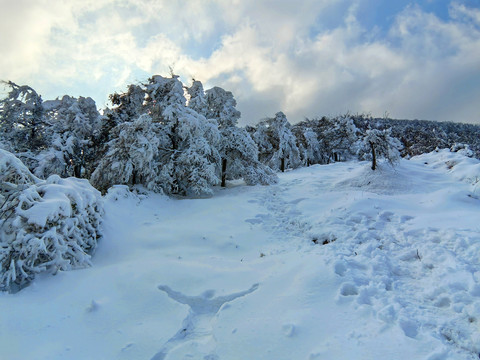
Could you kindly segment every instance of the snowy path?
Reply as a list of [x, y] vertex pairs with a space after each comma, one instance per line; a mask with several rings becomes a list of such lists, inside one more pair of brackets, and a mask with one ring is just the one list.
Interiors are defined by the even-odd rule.
[[[396, 326], [402, 330], [405, 336], [414, 339], [429, 337], [437, 339], [444, 345], [439, 352], [433, 354], [432, 359], [448, 358], [451, 347], [469, 358], [480, 357], [479, 319], [480, 311], [479, 297], [480, 233], [478, 224], [474, 229], [457, 228], [459, 221], [454, 219], [455, 227], [449, 226], [453, 220], [450, 206], [452, 189], [442, 190], [451, 180], [447, 175], [439, 173], [421, 174], [425, 177], [410, 178], [409, 187], [400, 184], [400, 195], [396, 184], [383, 183], [391, 171], [387, 169], [387, 176], [381, 179], [369, 178], [344, 181], [329, 190], [343, 189], [342, 194], [335, 192], [334, 203], [347, 202], [345, 206], [331, 206], [330, 211], [335, 215], [312, 221], [312, 216], [305, 216], [297, 205], [306, 200], [310, 202], [330, 200], [325, 194], [305, 196], [305, 188], [314, 187], [325, 191], [331, 178], [325, 177], [310, 184], [298, 178], [298, 174], [291, 180], [284, 177], [279, 185], [270, 187], [260, 200], [267, 212], [247, 221], [256, 224], [261, 224], [275, 235], [281, 235], [289, 240], [309, 240], [318, 244], [328, 244], [324, 256], [334, 259], [334, 271], [343, 281], [339, 289], [338, 303], [352, 302], [357, 309], [369, 307], [373, 317], [383, 322], [385, 328]], [[356, 186], [370, 183], [376, 181], [369, 189], [389, 194], [397, 194], [395, 201], [371, 194], [353, 192]], [[478, 200], [470, 199], [465, 191], [454, 191], [474, 211], [480, 210]], [[422, 165], [416, 164], [408, 169], [420, 176]], [[435, 217], [441, 221], [430, 222], [431, 211], [436, 212]], [[288, 192], [292, 190], [300, 192], [300, 198]], [[406, 203], [416, 204], [410, 211]], [[471, 215], [466, 218], [471, 222], [475, 217]], [[402, 178], [402, 173], [393, 174]], [[346, 170], [351, 170], [348, 164]]]
[[40, 277], [29, 287], [14, 295], [0, 294], [0, 321], [0, 359], [201, 359], [205, 360], [242, 359], [375, 359], [470, 360], [480, 358], [480, 202], [473, 196], [470, 178], [441, 166], [446, 161], [438, 155], [429, 155], [412, 161], [403, 161], [396, 171], [386, 168], [372, 175], [366, 164], [345, 163], [301, 169], [283, 174], [278, 185], [267, 187], [234, 187], [218, 191], [213, 198], [200, 200], [174, 200], [153, 194], [139, 199], [119, 189], [107, 197], [106, 235], [95, 254], [93, 268]]

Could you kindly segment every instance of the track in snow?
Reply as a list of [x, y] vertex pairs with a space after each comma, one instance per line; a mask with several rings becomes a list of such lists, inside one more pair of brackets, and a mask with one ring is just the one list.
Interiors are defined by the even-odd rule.
[[216, 342], [213, 332], [214, 319], [221, 310], [228, 303], [238, 298], [243, 297], [257, 290], [260, 285], [254, 284], [250, 289], [228, 295], [215, 297], [214, 298], [215, 290], [209, 290], [198, 296], [189, 296], [173, 290], [167, 286], [162, 285], [158, 286], [159, 290], [163, 291], [172, 299], [181, 304], [189, 305], [189, 312], [187, 316], [183, 321], [180, 330], [162, 346], [159, 352], [152, 357], [152, 360], [162, 360], [167, 358], [171, 353], [175, 353], [174, 358], [178, 358], [182, 355], [188, 357], [192, 357], [199, 354], [206, 360], [215, 360], [219, 357], [215, 354]]

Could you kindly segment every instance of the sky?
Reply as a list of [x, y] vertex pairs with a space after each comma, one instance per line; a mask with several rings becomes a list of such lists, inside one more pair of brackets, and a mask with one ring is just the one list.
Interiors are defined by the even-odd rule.
[[0, 79], [31, 86], [46, 100], [65, 95], [93, 97], [99, 109], [108, 106], [108, 94], [126, 91], [127, 85], [145, 81], [154, 74], [168, 76], [171, 69], [188, 86], [194, 79], [202, 81], [206, 89], [217, 86], [233, 92], [242, 115], [241, 124], [253, 124], [282, 110], [293, 124], [306, 118], [340, 115], [349, 112], [404, 119], [418, 119], [480, 123], [480, 0], [427, 0], [413, 1], [389, 0], [102, 0], [0, 0]]

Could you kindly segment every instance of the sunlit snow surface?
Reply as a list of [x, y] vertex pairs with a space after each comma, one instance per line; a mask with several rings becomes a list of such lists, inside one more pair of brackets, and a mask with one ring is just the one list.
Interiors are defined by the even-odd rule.
[[16, 294], [0, 294], [0, 359], [207, 359], [349, 359], [479, 359], [480, 348], [480, 162], [446, 151], [442, 151], [403, 161], [394, 169], [385, 164], [373, 173], [367, 163], [341, 163], [305, 168], [281, 174], [279, 185], [250, 187], [234, 184], [226, 189], [217, 189], [210, 199], [176, 200], [153, 194], [135, 196], [118, 187], [106, 196], [105, 236], [100, 243], [91, 268], [40, 276], [27, 288]]

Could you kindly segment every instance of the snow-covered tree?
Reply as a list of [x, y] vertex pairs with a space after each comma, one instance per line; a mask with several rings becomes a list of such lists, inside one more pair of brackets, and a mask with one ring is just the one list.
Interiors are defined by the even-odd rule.
[[166, 135], [171, 139], [171, 144], [175, 143], [175, 148], [170, 147], [167, 151], [163, 150], [164, 165], [160, 174], [159, 180], [165, 192], [189, 196], [195, 195], [210, 194], [212, 193], [211, 187], [219, 183], [217, 166], [220, 158], [216, 147], [211, 145], [218, 141], [218, 131], [215, 124], [208, 121], [196, 112], [186, 108], [182, 113], [177, 113], [178, 118], [175, 125], [167, 130], [173, 130], [176, 132], [167, 132]]
[[45, 101], [44, 106], [47, 120], [50, 126], [51, 132], [49, 147], [40, 153], [36, 158], [38, 162], [35, 168], [34, 172], [37, 176], [45, 178], [52, 174], [57, 174], [62, 176], [89, 177], [96, 164], [97, 150], [95, 146], [95, 137], [98, 136], [101, 118], [93, 99], [81, 97], [75, 98], [64, 95], [61, 100]]
[[372, 161], [371, 169], [375, 170], [377, 166], [377, 159], [382, 157], [388, 161], [392, 166], [400, 157], [400, 153], [399, 151], [402, 147], [399, 140], [390, 136], [390, 130], [388, 129], [383, 130], [373, 129], [367, 129], [363, 138], [360, 151], [364, 158], [368, 158], [367, 153]]
[[216, 122], [205, 118], [205, 116], [186, 106], [186, 100], [183, 89], [183, 85], [175, 75], [169, 78], [156, 75], [151, 78], [145, 86], [147, 94], [146, 99], [146, 106], [154, 122], [158, 122], [164, 137], [168, 138], [169, 142], [160, 148], [161, 163], [163, 167], [160, 173], [159, 180], [166, 193], [186, 195], [198, 195], [211, 193], [211, 187], [219, 182], [217, 167], [219, 160], [219, 154], [215, 144], [220, 140]]
[[226, 91], [219, 87], [215, 87], [206, 91], [206, 99], [208, 110], [207, 117], [217, 119], [220, 128], [224, 127], [229, 128], [237, 125], [240, 118], [241, 114], [236, 108], [237, 103], [233, 95], [230, 91]]
[[145, 106], [145, 102], [146, 92], [142, 85], [134, 84], [130, 84], [125, 93], [115, 93], [110, 95], [109, 98], [112, 106], [103, 110], [103, 115], [100, 119], [100, 128], [94, 139], [94, 147], [99, 158], [103, 157], [107, 151], [107, 145], [112, 138], [111, 133], [112, 129], [124, 122], [134, 121], [136, 119], [142, 114], [147, 113]]
[[251, 135], [258, 148], [259, 155], [258, 156], [259, 161], [264, 164], [268, 164], [274, 152], [274, 148], [272, 143], [270, 140], [270, 135], [269, 126], [266, 121], [261, 121], [255, 126], [254, 131]]
[[15, 292], [27, 285], [38, 273], [46, 271], [54, 272], [86, 266], [90, 264], [90, 255], [95, 249], [100, 234], [99, 230], [103, 209], [101, 196], [86, 180], [74, 179], [62, 179], [54, 174], [44, 182], [32, 175], [22, 162], [11, 153], [0, 149], [0, 290]]
[[0, 133], [4, 143], [10, 150], [18, 154], [23, 152], [27, 158], [44, 148], [48, 138], [47, 125], [45, 121], [43, 102], [41, 97], [34, 89], [26, 85], [20, 86], [10, 81], [3, 83], [10, 88], [6, 97], [0, 100]]
[[354, 156], [358, 150], [355, 147], [357, 140], [357, 135], [358, 131], [352, 118], [349, 114], [345, 115], [332, 119], [333, 123], [333, 127], [326, 132], [325, 136], [329, 145], [333, 160], [336, 161], [344, 160]]
[[270, 169], [259, 162], [257, 146], [245, 129], [238, 127], [238, 121], [241, 114], [236, 108], [236, 102], [232, 93], [221, 88], [217, 87], [208, 90], [204, 94], [203, 87], [198, 80], [188, 90], [190, 97], [189, 106], [209, 119], [213, 119], [217, 123], [220, 137], [219, 141], [216, 145], [221, 157], [221, 185], [226, 187], [226, 179], [230, 180], [243, 178], [248, 185], [262, 184], [266, 185], [277, 182], [276, 176]]
[[146, 112], [144, 108], [145, 106], [146, 91], [141, 85], [131, 84], [125, 93], [115, 93], [110, 96], [110, 101], [114, 107], [106, 110], [106, 115], [110, 117], [116, 125], [123, 122], [132, 121], [137, 118], [141, 114]]
[[[158, 125], [152, 123], [151, 117], [145, 114], [140, 116], [134, 121], [123, 122], [116, 126], [112, 131], [112, 139], [107, 145], [107, 152], [102, 158], [98, 166], [92, 174], [91, 182], [98, 189], [105, 191], [110, 187], [117, 184], [126, 184], [131, 185], [140, 184], [151, 190], [159, 190], [159, 185], [157, 184], [158, 162], [158, 155], [161, 135], [158, 129]], [[164, 144], [168, 139], [163, 139]]]
[[209, 114], [206, 95], [204, 89], [203, 85], [200, 81], [193, 80], [192, 86], [186, 88], [189, 97], [187, 102], [188, 107], [207, 118], [209, 118]]
[[326, 163], [327, 152], [321, 142], [320, 144], [319, 138], [316, 132], [304, 122], [296, 125], [292, 127], [292, 131], [297, 139], [297, 146], [298, 146], [303, 166], [309, 166], [313, 164], [319, 164]]
[[261, 157], [272, 169], [284, 171], [287, 168], [295, 168], [301, 165], [300, 153], [296, 143], [296, 138], [291, 129], [291, 126], [283, 112], [277, 112], [274, 118], [265, 119], [257, 125], [257, 131], [254, 137], [260, 151]]
[[[127, 93], [111, 95], [115, 107], [107, 111], [107, 119], [103, 127], [102, 137], [109, 140], [103, 159], [92, 177], [93, 183], [103, 190], [114, 184], [127, 184], [140, 183], [150, 189], [161, 190], [168, 194], [195, 195], [211, 193], [211, 187], [219, 182], [217, 171], [219, 156], [215, 145], [218, 141], [219, 135], [216, 122], [206, 118], [193, 109], [186, 106], [186, 99], [184, 94], [183, 85], [175, 75], [169, 78], [155, 75], [147, 83], [129, 86]], [[109, 169], [116, 169], [108, 174]]]
[[78, 99], [66, 96], [59, 100], [43, 101], [41, 97], [35, 90], [28, 86], [20, 86], [12, 82], [7, 82], [10, 90], [6, 98], [0, 100], [0, 132], [2, 136], [2, 147], [13, 152], [39, 177], [45, 178], [52, 174], [58, 174], [62, 176], [88, 177], [98, 156], [94, 141], [98, 132], [100, 115], [96, 108], [95, 102], [90, 98], [79, 97]]

